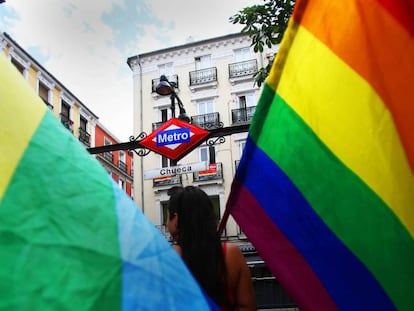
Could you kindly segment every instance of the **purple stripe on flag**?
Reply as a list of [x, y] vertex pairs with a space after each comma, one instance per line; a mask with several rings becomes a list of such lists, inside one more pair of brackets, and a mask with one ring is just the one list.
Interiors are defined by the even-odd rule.
[[[247, 198], [241, 195], [237, 206], [230, 211], [247, 235], [251, 227], [266, 227], [270, 225], [278, 228], [285, 237], [305, 259], [304, 263], [312, 269], [340, 309], [348, 310], [361, 308], [377, 310], [384, 308], [388, 310], [394, 310], [393, 305], [379, 283], [365, 266], [343, 243], [327, 226], [288, 177], [249, 137], [247, 141], [242, 160], [237, 171], [236, 178], [257, 202], [252, 205], [247, 203]], [[279, 275], [285, 267], [289, 269], [289, 274], [300, 267], [292, 263], [286, 254], [270, 253], [262, 255], [264, 259], [274, 273]], [[256, 246], [261, 240], [279, 242], [280, 235], [274, 235], [274, 233], [260, 236], [248, 237], [260, 252], [262, 248]], [[300, 278], [282, 280], [285, 287], [296, 286], [300, 281], [306, 290], [310, 290], [315, 284], [304, 284], [304, 279]], [[262, 224], [263, 218], [256, 220], [263, 213], [269, 217], [268, 221]], [[242, 213], [248, 213], [248, 217], [240, 218]], [[283, 259], [286, 266], [279, 267]], [[254, 208], [254, 212], [247, 211]], [[245, 165], [246, 160], [250, 165]], [[297, 300], [299, 297], [291, 297]]]
[[[243, 227], [243, 231], [254, 244], [255, 247], [273, 273], [276, 274], [276, 278], [281, 280], [286, 291], [290, 293], [298, 293], [294, 298], [296, 303], [309, 310], [339, 310], [306, 260], [283, 234], [269, 217], [252, 194], [235, 179], [232, 188], [232, 193], [237, 194], [231, 198], [237, 198], [237, 201], [227, 202], [234, 207], [231, 212], [233, 216], [239, 224], [250, 224]], [[298, 281], [304, 283], [311, 285], [305, 290], [299, 293], [293, 288], [298, 285]]]

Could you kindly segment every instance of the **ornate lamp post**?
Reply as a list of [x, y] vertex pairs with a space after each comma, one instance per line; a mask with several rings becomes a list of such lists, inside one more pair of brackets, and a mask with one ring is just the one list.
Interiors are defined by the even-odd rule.
[[171, 105], [172, 117], [175, 117], [175, 100], [177, 100], [179, 108], [179, 114], [178, 118], [184, 121], [189, 123], [190, 119], [186, 113], [184, 106], [182, 102], [176, 93], [174, 87], [171, 82], [170, 83], [165, 75], [161, 75], [159, 84], [156, 87], [156, 93], [163, 96], [170, 95], [171, 101]]

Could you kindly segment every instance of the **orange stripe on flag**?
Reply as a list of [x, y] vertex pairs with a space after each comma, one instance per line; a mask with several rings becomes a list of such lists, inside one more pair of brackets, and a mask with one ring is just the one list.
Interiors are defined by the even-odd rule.
[[[357, 0], [346, 1], [315, 0], [317, 1], [307, 1], [307, 9], [299, 22], [312, 33], [368, 82], [376, 91], [392, 114], [410, 164], [414, 172], [414, 141], [412, 137], [414, 130], [414, 123], [409, 121], [409, 117], [414, 115], [414, 105], [406, 100], [414, 98], [414, 70], [411, 59], [414, 54], [414, 40], [402, 25], [391, 16], [386, 9], [373, 0], [370, 5], [364, 5]], [[330, 29], [335, 29], [336, 36], [330, 36]], [[327, 9], [321, 12], [320, 7], [326, 7]]]

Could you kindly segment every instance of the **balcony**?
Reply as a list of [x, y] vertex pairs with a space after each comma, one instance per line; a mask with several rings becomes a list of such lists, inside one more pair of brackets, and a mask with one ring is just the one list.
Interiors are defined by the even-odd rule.
[[[171, 76], [167, 76], [167, 78], [169, 82], [171, 85], [172, 86], [177, 89], [178, 87], [179, 89], [179, 82], [178, 75], [169, 75]], [[152, 93], [156, 93], [156, 87], [159, 83], [160, 82], [160, 78], [155, 78], [157, 79], [152, 79], [152, 90], [151, 88]]]
[[250, 122], [254, 114], [256, 107], [257, 106], [253, 106], [249, 107], [236, 109], [232, 109], [231, 113], [232, 117], [232, 124], [238, 124]]
[[112, 153], [110, 152], [104, 152], [103, 155], [104, 158], [108, 161], [112, 163], [113, 163], [113, 159], [114, 157]]
[[189, 72], [190, 82], [190, 87], [208, 83], [217, 83], [217, 69], [216, 67], [212, 67], [210, 68], [202, 69], [194, 71]]
[[217, 112], [213, 112], [215, 113], [210, 113], [201, 115], [193, 116], [191, 118], [191, 124], [207, 130], [209, 129], [218, 128], [222, 126], [220, 122], [219, 113]]
[[182, 182], [181, 177], [181, 175], [177, 175], [173, 176], [165, 176], [153, 179], [153, 187], [167, 186], [180, 184], [180, 186]]
[[251, 60], [240, 62], [229, 64], [229, 78], [231, 79], [248, 76], [250, 77], [255, 73], [258, 71], [257, 61], [258, 60], [255, 59]]
[[90, 135], [85, 129], [81, 128], [79, 128], [79, 135], [78, 139], [85, 145], [88, 147], [90, 147]]
[[127, 166], [123, 161], [119, 160], [118, 162], [118, 166], [122, 172], [123, 171], [124, 173], [128, 173], [128, 168]]
[[193, 180], [194, 182], [201, 181], [205, 181], [222, 179], [223, 178], [222, 169], [222, 163], [213, 163], [209, 165], [209, 169], [207, 170], [197, 172], [193, 173]]
[[61, 122], [67, 129], [73, 133], [73, 121], [71, 120], [70, 119], [67, 115], [60, 113], [60, 116]]

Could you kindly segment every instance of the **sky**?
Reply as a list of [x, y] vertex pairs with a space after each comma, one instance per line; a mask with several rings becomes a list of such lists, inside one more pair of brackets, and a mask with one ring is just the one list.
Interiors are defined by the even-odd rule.
[[126, 62], [128, 57], [185, 43], [190, 36], [196, 41], [239, 32], [243, 25], [229, 23], [229, 18], [245, 7], [255, 4], [262, 4], [264, 0], [211, 0], [207, 1], [189, 0], [101, 0], [97, 1], [73, 0], [6, 0], [0, 7], [0, 31], [7, 33], [97, 116], [102, 124], [121, 141], [127, 141], [133, 133], [133, 109], [132, 72]]

